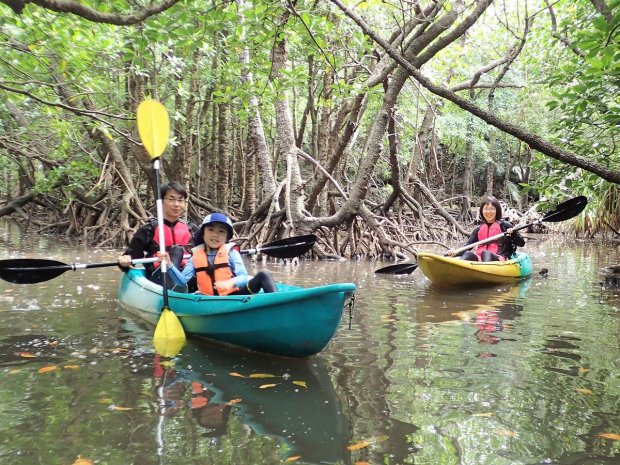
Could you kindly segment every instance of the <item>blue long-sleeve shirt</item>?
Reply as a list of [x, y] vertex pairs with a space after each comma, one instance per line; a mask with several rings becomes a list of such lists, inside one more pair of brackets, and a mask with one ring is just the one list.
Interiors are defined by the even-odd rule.
[[[246, 286], [249, 279], [248, 273], [240, 253], [237, 250], [233, 249], [229, 251], [229, 266], [234, 277], [234, 287], [241, 287]], [[173, 264], [168, 271], [168, 273], [176, 284], [183, 285], [187, 283], [196, 274], [193, 256], [186, 264], [183, 271], [179, 271]], [[211, 250], [207, 252], [207, 258], [210, 265], [214, 265], [215, 256], [218, 250]]]

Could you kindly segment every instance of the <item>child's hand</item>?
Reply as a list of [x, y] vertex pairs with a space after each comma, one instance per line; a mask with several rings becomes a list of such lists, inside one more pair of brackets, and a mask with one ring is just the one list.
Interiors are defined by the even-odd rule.
[[172, 264], [172, 263], [168, 253], [166, 252], [157, 251], [156, 256], [159, 262], [163, 261], [164, 259], [166, 262], [166, 264], [169, 268]]
[[226, 290], [230, 290], [234, 288], [235, 287], [234, 283], [234, 279], [231, 279], [233, 278], [221, 281], [216, 281], [213, 286], [217, 289]]
[[132, 267], [132, 257], [129, 255], [121, 255], [123, 256], [119, 256], [117, 260], [120, 266], [124, 268], [128, 268]]

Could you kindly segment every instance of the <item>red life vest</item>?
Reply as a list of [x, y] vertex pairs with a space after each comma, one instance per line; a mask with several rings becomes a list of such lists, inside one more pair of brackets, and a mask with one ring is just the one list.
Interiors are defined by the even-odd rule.
[[204, 245], [199, 246], [193, 249], [193, 257], [196, 273], [199, 292], [206, 295], [227, 295], [239, 290], [235, 288], [228, 290], [217, 290], [213, 288], [214, 281], [223, 281], [234, 277], [229, 265], [230, 251], [236, 244], [230, 243], [221, 246], [218, 250], [215, 256], [213, 265], [209, 264]]
[[[497, 221], [489, 225], [486, 222], [479, 227], [477, 240], [481, 241], [493, 236], [503, 233], [499, 223]], [[498, 254], [499, 248], [499, 244], [497, 240], [480, 245], [477, 246], [476, 254], [481, 257], [483, 251], [487, 250], [499, 256], [500, 261], [504, 261], [506, 258]]]
[[[165, 248], [168, 252], [171, 246], [177, 245], [182, 246], [186, 251], [192, 243], [192, 233], [189, 226], [182, 220], [178, 220], [172, 228], [164, 222], [163, 229], [164, 227], [164, 240]], [[154, 232], [153, 242], [159, 247], [159, 226], [156, 220], [153, 220]], [[181, 265], [185, 266], [187, 259], [183, 259]], [[156, 269], [160, 264], [158, 261], [154, 263]]]

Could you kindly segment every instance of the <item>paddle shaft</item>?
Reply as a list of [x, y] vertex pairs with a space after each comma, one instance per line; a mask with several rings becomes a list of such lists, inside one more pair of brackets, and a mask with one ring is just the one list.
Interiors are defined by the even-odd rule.
[[[118, 262], [116, 261], [114, 262], [106, 262], [90, 264], [83, 264], [75, 263], [57, 267], [57, 268], [59, 269], [76, 270], [95, 268], [115, 266], [118, 266]], [[139, 259], [135, 259], [131, 261], [132, 265], [151, 263], [157, 262], [158, 258], [156, 257], [151, 257], [149, 258]], [[56, 267], [47, 267], [44, 269], [52, 269], [56, 268]], [[32, 268], [32, 270], [39, 270], [43, 268]], [[24, 268], [20, 269], [24, 271]]]
[[[40, 266], [26, 266], [12, 267], [0, 266], [0, 270], [5, 271], [14, 271], [25, 272], [30, 271], [35, 272], [39, 271], [72, 270], [76, 271], [86, 269], [106, 267], [115, 266], [119, 265], [117, 261], [112, 262], [107, 262], [88, 264], [82, 264], [78, 263]], [[131, 260], [132, 265], [158, 262], [158, 258], [154, 257]], [[37, 259], [32, 259], [33, 262], [37, 262]], [[0, 261], [0, 265], [4, 262]], [[23, 260], [29, 260], [28, 258]]]
[[[85, 264], [73, 263], [75, 264], [67, 265], [69, 269], [76, 270], [94, 268], [114, 266], [118, 266], [118, 262], [102, 262], [104, 263]], [[151, 258], [135, 259], [131, 260], [132, 265], [144, 264], [149, 263], [154, 263], [159, 259], [156, 257], [149, 257]]]
[[[163, 255], [166, 251], [164, 226], [163, 205], [160, 189], [161, 188], [160, 181], [160, 158], [155, 158], [153, 162], [153, 170], [156, 182], [156, 201], [157, 217], [159, 237], [158, 238], [160, 247], [160, 251]], [[162, 260], [160, 266], [162, 276], [163, 294], [163, 305], [164, 309], [169, 308], [169, 304], [167, 282], [168, 277], [167, 274], [167, 265], [166, 260]]]

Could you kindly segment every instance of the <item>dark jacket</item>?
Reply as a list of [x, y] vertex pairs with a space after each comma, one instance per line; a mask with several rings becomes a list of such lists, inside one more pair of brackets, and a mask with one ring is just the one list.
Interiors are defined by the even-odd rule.
[[[525, 241], [521, 235], [517, 232], [513, 232], [510, 236], [505, 236], [498, 240], [498, 254], [510, 259], [517, 249], [517, 247], [522, 247], [525, 245]], [[478, 242], [478, 232], [481, 225], [478, 225], [472, 232], [469, 239], [465, 245], [469, 245]], [[501, 219], [499, 221], [500, 229], [504, 232], [514, 226], [511, 223], [505, 220]]]

